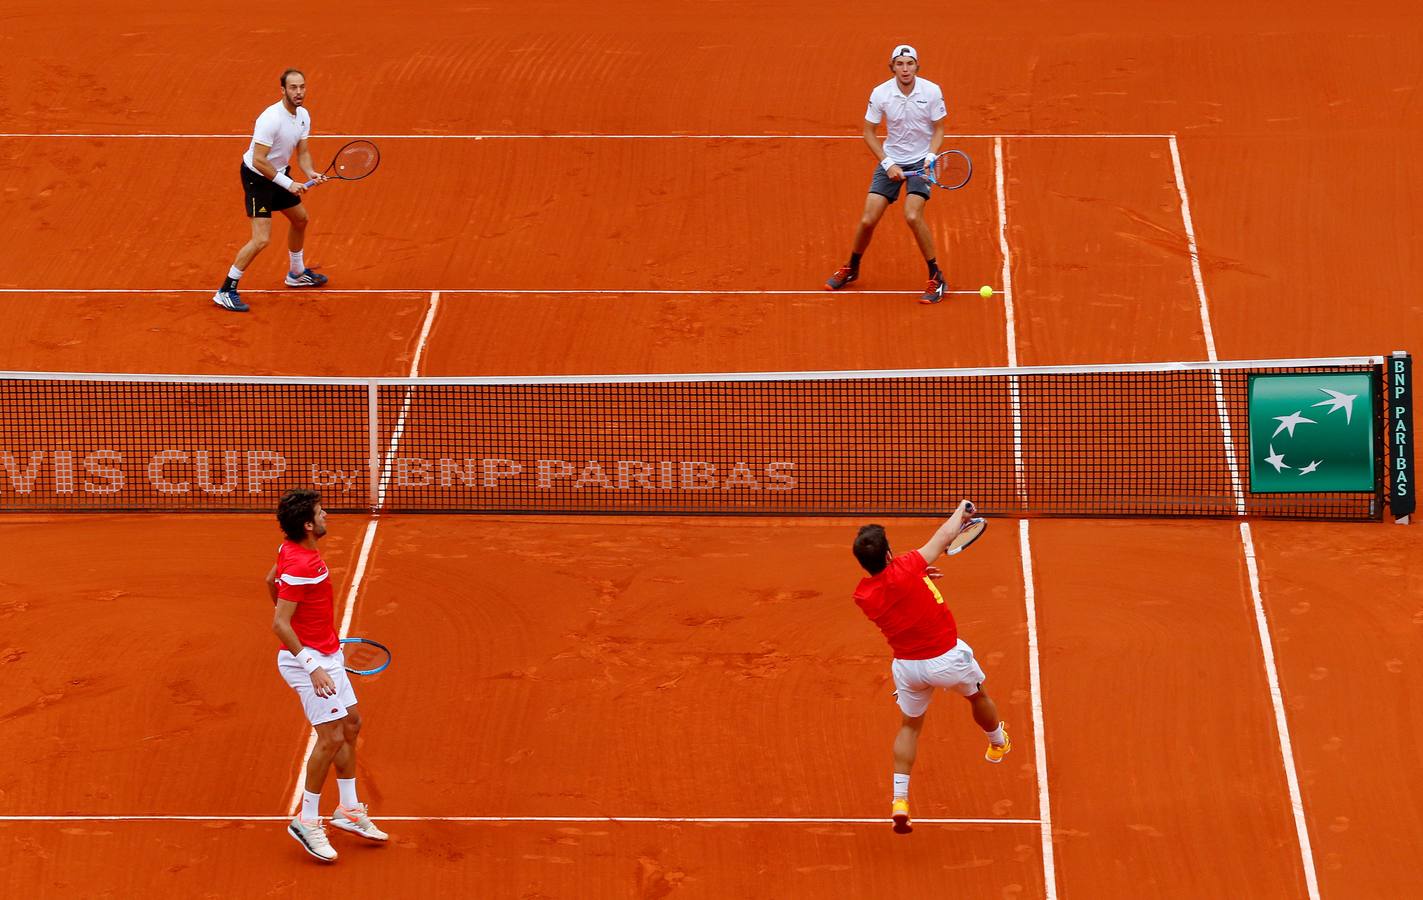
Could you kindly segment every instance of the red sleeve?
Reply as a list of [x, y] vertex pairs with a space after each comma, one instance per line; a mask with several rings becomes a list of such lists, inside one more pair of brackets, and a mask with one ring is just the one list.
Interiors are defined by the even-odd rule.
[[309, 601], [316, 573], [310, 563], [300, 562], [287, 562], [279, 558], [278, 587], [278, 599], [296, 603]]
[[919, 550], [915, 549], [906, 554], [895, 557], [894, 563], [900, 566], [904, 572], [910, 575], [921, 575], [927, 570], [927, 564]]

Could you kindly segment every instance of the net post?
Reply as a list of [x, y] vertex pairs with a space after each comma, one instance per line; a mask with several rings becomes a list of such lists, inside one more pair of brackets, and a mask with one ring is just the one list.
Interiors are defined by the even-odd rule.
[[1389, 470], [1389, 488], [1388, 503], [1396, 524], [1409, 524], [1416, 505], [1416, 483], [1414, 476], [1411, 355], [1405, 351], [1394, 351], [1385, 362], [1384, 400], [1387, 413], [1384, 420], [1387, 431]]
[[367, 382], [368, 408], [368, 502], [373, 513], [378, 511], [379, 501], [380, 460], [378, 432], [379, 430], [378, 411], [379, 385], [374, 379]]

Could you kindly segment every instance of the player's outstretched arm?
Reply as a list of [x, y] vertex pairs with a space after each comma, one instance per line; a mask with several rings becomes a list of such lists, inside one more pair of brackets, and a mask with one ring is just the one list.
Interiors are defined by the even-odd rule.
[[961, 501], [952, 515], [936, 531], [926, 544], [918, 549], [926, 563], [931, 563], [944, 553], [951, 541], [962, 530], [964, 522], [975, 510], [973, 504], [966, 499]]

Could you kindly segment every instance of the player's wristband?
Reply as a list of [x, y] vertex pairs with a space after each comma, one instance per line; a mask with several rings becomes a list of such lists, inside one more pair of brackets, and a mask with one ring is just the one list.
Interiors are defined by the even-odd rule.
[[320, 665], [312, 651], [305, 649], [297, 656], [298, 660], [308, 674], [313, 673]]
[[895, 164], [887, 155], [880, 163], [881, 168], [887, 173]]
[[294, 184], [293, 180], [288, 176], [281, 172], [277, 172], [272, 179], [273, 183], [286, 190], [290, 191]]

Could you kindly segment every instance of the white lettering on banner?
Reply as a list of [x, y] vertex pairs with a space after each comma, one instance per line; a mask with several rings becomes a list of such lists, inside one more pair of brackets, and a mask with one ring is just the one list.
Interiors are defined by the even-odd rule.
[[32, 492], [46, 451], [40, 450], [34, 450], [29, 453], [29, 460], [24, 470], [21, 471], [18, 458], [9, 450], [5, 450], [0, 456], [9, 478], [11, 488], [15, 493], [28, 494]]
[[74, 452], [66, 450], [52, 451], [52, 457], [56, 494], [71, 494], [75, 492]]
[[148, 481], [161, 493], [168, 494], [180, 494], [190, 492], [189, 482], [185, 481], [176, 482], [168, 480], [164, 472], [165, 466], [172, 462], [186, 462], [189, 454], [180, 450], [165, 450], [153, 455], [150, 460], [147, 470]]
[[627, 490], [633, 487], [650, 490], [656, 488], [651, 479], [653, 468], [649, 463], [637, 460], [618, 460], [617, 465], [617, 486], [619, 490]]
[[715, 465], [702, 461], [682, 461], [681, 466], [681, 488], [685, 490], [702, 490], [716, 488]]
[[97, 450], [85, 455], [83, 464], [86, 472], [96, 478], [105, 479], [106, 483], [96, 483], [86, 478], [84, 482], [84, 488], [87, 493], [100, 494], [116, 493], [122, 490], [125, 484], [125, 476], [118, 464], [122, 462], [122, 455], [114, 450]]
[[537, 485], [539, 489], [546, 490], [551, 489], [554, 485], [554, 479], [568, 477], [573, 474], [574, 468], [571, 464], [561, 460], [541, 459], [537, 461]]
[[236, 450], [230, 449], [222, 451], [224, 473], [222, 485], [215, 485], [212, 480], [212, 452], [208, 450], [195, 451], [196, 469], [198, 485], [207, 494], [228, 494], [237, 488], [241, 475], [240, 453]]
[[364, 474], [355, 470], [349, 472], [339, 469], [324, 469], [313, 463], [310, 468], [310, 479], [314, 487], [323, 489], [340, 486], [343, 492], [349, 493], [354, 490], [358, 479]]
[[608, 478], [599, 462], [595, 460], [590, 460], [586, 464], [573, 485], [574, 489], [581, 489], [588, 486], [593, 485], [603, 488], [610, 488], [614, 486]]
[[266, 450], [247, 450], [247, 459], [248, 493], [261, 493], [266, 489], [262, 482], [275, 481], [284, 473], [287, 467], [287, 461], [284, 456], [274, 451]]
[[[492, 488], [498, 486], [500, 477], [514, 477], [523, 471], [523, 466], [516, 461], [507, 459], [487, 458], [482, 461], [483, 479], [482, 483], [485, 487]], [[441, 460], [442, 467], [446, 460]], [[466, 460], [468, 464], [473, 460]]]
[[767, 469], [768, 478], [775, 483], [769, 490], [794, 490], [797, 482], [794, 474], [796, 466], [795, 462], [785, 461], [769, 463]]
[[432, 463], [427, 459], [403, 457], [396, 460], [396, 484], [400, 487], [426, 487], [432, 484], [434, 480]]

